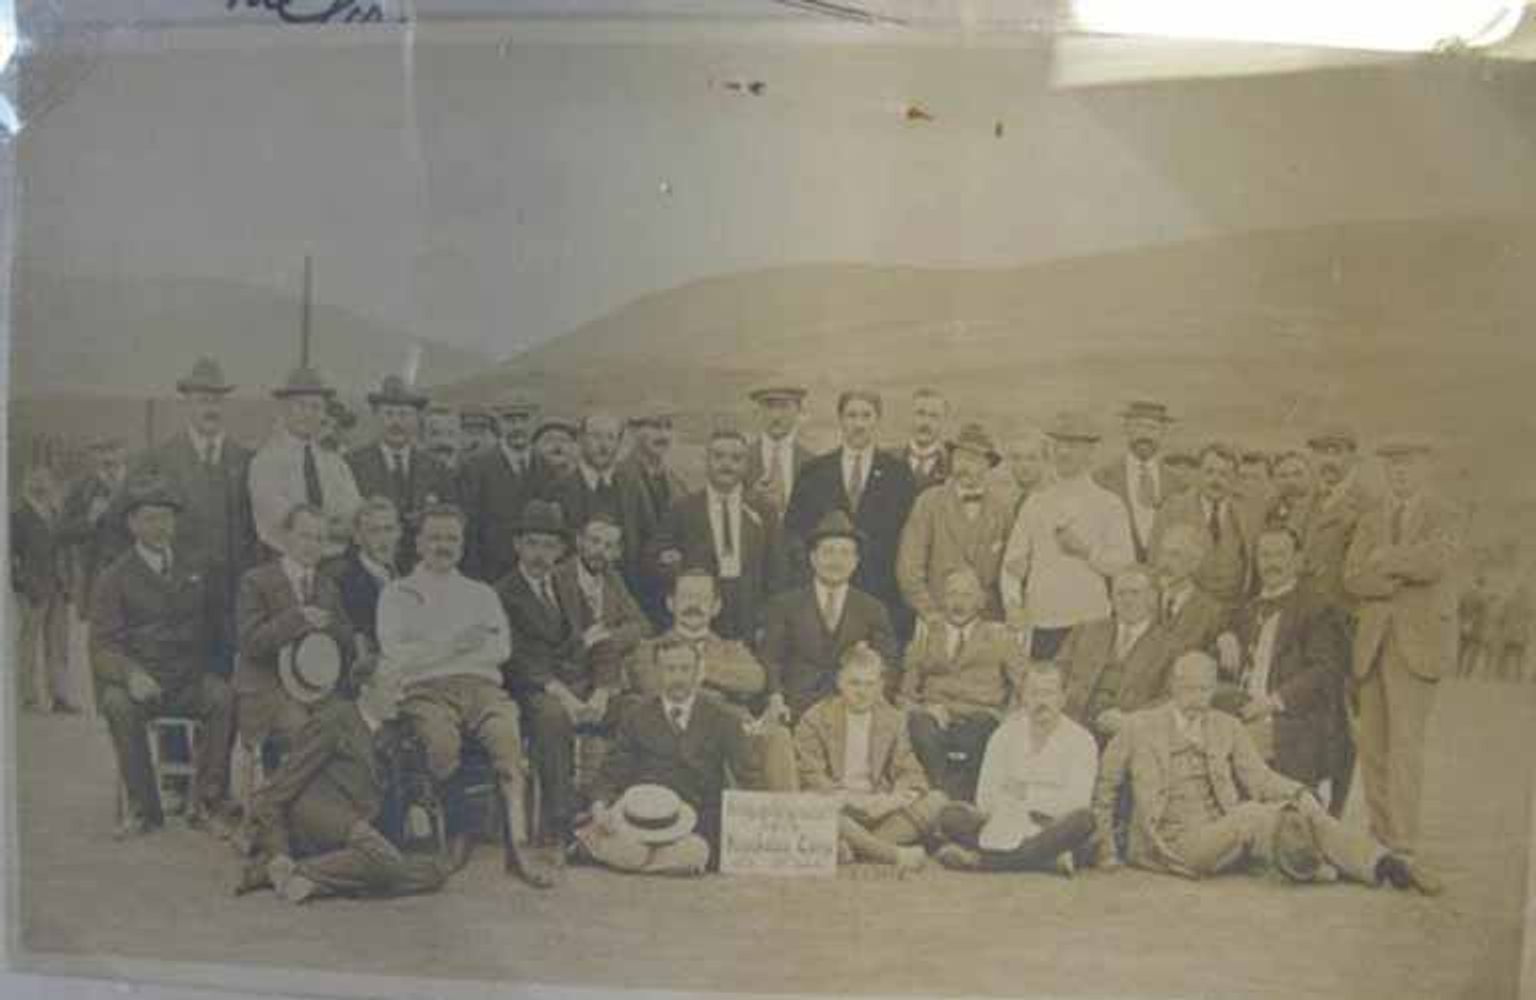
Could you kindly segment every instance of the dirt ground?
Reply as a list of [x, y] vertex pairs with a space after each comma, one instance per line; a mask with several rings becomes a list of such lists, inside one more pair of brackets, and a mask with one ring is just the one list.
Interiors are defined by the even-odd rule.
[[[296, 909], [265, 893], [236, 900], [226, 893], [234, 862], [225, 845], [180, 827], [122, 846], [111, 841], [114, 779], [104, 729], [98, 720], [24, 717], [19, 726], [20, 913], [24, 943], [38, 967], [104, 976], [141, 960], [290, 967], [281, 988], [298, 992], [335, 988], [328, 972], [641, 988], [785, 992], [1333, 997], [1503, 998], [1517, 993], [1536, 712], [1536, 687], [1454, 681], [1445, 683], [1432, 725], [1425, 854], [1445, 875], [1449, 892], [1437, 899], [1347, 885], [1301, 889], [1258, 877], [1228, 877], [1201, 884], [1144, 873], [986, 876], [930, 871], [902, 883], [851, 870], [834, 879], [782, 881], [715, 877], [699, 882], [636, 879], [592, 870], [572, 870], [562, 890], [539, 895], [502, 876], [493, 851], [484, 849], [439, 896], [376, 902], [329, 901]], [[178, 980], [224, 985], [223, 977], [188, 964], [177, 970]]]

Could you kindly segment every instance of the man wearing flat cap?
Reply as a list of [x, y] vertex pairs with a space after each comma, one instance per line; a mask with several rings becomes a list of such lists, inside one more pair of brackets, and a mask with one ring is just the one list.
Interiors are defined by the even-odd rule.
[[73, 485], [66, 496], [60, 512], [59, 541], [76, 550], [80, 590], [76, 601], [79, 615], [87, 621], [90, 617], [90, 602], [97, 577], [118, 555], [131, 546], [132, 540], [121, 515], [123, 491], [129, 477], [126, 447], [121, 438], [108, 435], [95, 438], [89, 445], [90, 471]]
[[1094, 480], [1121, 499], [1125, 506], [1138, 562], [1149, 562], [1150, 543], [1159, 511], [1166, 496], [1186, 488], [1183, 476], [1168, 465], [1162, 449], [1167, 430], [1173, 419], [1164, 403], [1146, 400], [1134, 400], [1121, 411], [1127, 450], [1120, 459], [1097, 469]]
[[502, 437], [497, 445], [465, 461], [459, 475], [458, 493], [469, 522], [465, 548], [465, 573], [493, 585], [515, 565], [514, 523], [529, 500], [539, 496], [553, 475], [533, 450], [534, 430], [540, 411], [538, 404], [525, 396], [515, 395], [499, 401], [493, 408]]
[[580, 462], [580, 445], [581, 423], [577, 420], [555, 415], [546, 415], [538, 423], [532, 439], [533, 449], [544, 465], [547, 475], [543, 488], [546, 494], [551, 486], [576, 473]]
[[1047, 428], [1056, 481], [1031, 495], [1019, 512], [1005, 550], [1002, 573], [1001, 597], [1010, 624], [1020, 633], [1029, 631], [1031, 659], [1053, 659], [1072, 627], [1109, 616], [1108, 582], [1116, 571], [1134, 561], [1134, 545], [1124, 505], [1119, 498], [1092, 479], [1092, 461], [1101, 436], [1097, 423], [1086, 414], [1069, 412], [1058, 415]]
[[650, 529], [645, 537], [629, 541], [637, 556], [627, 581], [635, 597], [651, 622], [659, 627], [666, 624], [665, 605], [667, 582], [647, 556], [647, 550], [653, 550], [659, 528], [669, 517], [673, 508], [688, 492], [682, 477], [667, 463], [673, 443], [673, 423], [675, 408], [660, 402], [644, 405], [627, 423], [633, 447], [616, 467], [615, 478], [632, 479], [639, 484], [642, 509], [637, 523]]
[[391, 375], [384, 379], [379, 390], [368, 395], [368, 401], [379, 423], [380, 431], [378, 441], [347, 453], [346, 459], [362, 497], [382, 496], [393, 502], [400, 515], [403, 529], [399, 560], [407, 571], [415, 564], [415, 535], [420, 511], [431, 505], [456, 502], [456, 485], [451, 472], [442, 462], [419, 446], [422, 412], [428, 404], [427, 396], [407, 384], [398, 376]]
[[1237, 452], [1225, 443], [1211, 442], [1200, 449], [1195, 483], [1193, 487], [1169, 498], [1164, 505], [1153, 534], [1152, 548], [1155, 553], [1160, 547], [1163, 535], [1174, 525], [1191, 525], [1203, 531], [1207, 540], [1206, 554], [1194, 577], [1198, 586], [1221, 603], [1230, 611], [1251, 593], [1253, 568], [1253, 519], [1244, 513], [1236, 493], [1236, 479], [1239, 460]]
[[459, 424], [459, 450], [455, 468], [462, 469], [479, 455], [489, 453], [497, 447], [500, 439], [496, 420], [488, 408], [475, 404], [468, 404], [461, 408], [458, 416]]
[[133, 541], [97, 579], [91, 605], [91, 665], [98, 688], [98, 706], [108, 724], [127, 803], [118, 831], [119, 838], [137, 836], [162, 825], [163, 813], [145, 729], [151, 719], [165, 715], [186, 716], [201, 722], [203, 730], [193, 790], [192, 817], [220, 819], [224, 815], [232, 719], [232, 700], [227, 683], [210, 671], [211, 639], [208, 617], [208, 580], [201, 566], [182, 556], [175, 546], [176, 520], [184, 505], [164, 480], [144, 479], [129, 483], [121, 509]]
[[944, 439], [945, 429], [951, 414], [950, 402], [942, 392], [930, 386], [923, 386], [914, 391], [911, 404], [912, 422], [911, 435], [901, 454], [912, 472], [918, 496], [932, 486], [941, 484], [949, 477], [951, 452]]
[[943, 604], [944, 583], [953, 571], [964, 568], [973, 572], [983, 588], [985, 617], [998, 622], [1002, 616], [999, 588], [1004, 547], [1013, 521], [1010, 499], [989, 483], [989, 473], [1001, 458], [989, 434], [977, 423], [965, 424], [947, 448], [946, 466], [950, 478], [938, 487], [920, 493], [903, 528], [895, 570], [903, 598], [920, 620], [934, 626], [943, 622]]
[[235, 599], [240, 574], [257, 559], [258, 549], [246, 483], [253, 451], [230, 437], [225, 430], [225, 401], [235, 387], [226, 381], [218, 361], [203, 357], [175, 385], [191, 417], [185, 429], [139, 458], [133, 475], [163, 477], [186, 504], [177, 521], [176, 549], [203, 566], [209, 580], [210, 620], [213, 628], [215, 670], [227, 677], [233, 669], [236, 644]]
[[1362, 514], [1381, 499], [1361, 483], [1358, 473], [1358, 439], [1353, 431], [1343, 426], [1330, 426], [1311, 434], [1306, 443], [1313, 460], [1317, 485], [1317, 496], [1312, 515], [1307, 520], [1302, 535], [1302, 584], [1328, 603], [1352, 612], [1355, 601], [1343, 586], [1343, 570], [1346, 555]]
[[1463, 520], [1461, 512], [1428, 489], [1432, 447], [1425, 439], [1402, 437], [1383, 442], [1377, 449], [1386, 469], [1387, 492], [1380, 502], [1363, 512], [1345, 559], [1344, 589], [1358, 600], [1350, 697], [1353, 728], [1372, 834], [1395, 851], [1410, 853], [1418, 849], [1425, 729], [1442, 671], [1457, 663], [1457, 596], [1451, 574], [1461, 550]]
[[797, 385], [763, 386], [748, 395], [756, 407], [762, 432], [748, 443], [748, 462], [745, 481], [749, 494], [759, 509], [768, 512], [777, 522], [781, 522], [802, 468], [813, 456], [797, 439], [807, 390]]
[[341, 456], [321, 446], [320, 438], [327, 406], [336, 393], [315, 370], [303, 366], [291, 372], [286, 382], [272, 391], [284, 408], [279, 425], [251, 461], [249, 473], [250, 500], [258, 538], [274, 553], [283, 552], [282, 522], [298, 503], [324, 510], [327, 520], [326, 556], [340, 555], [350, 537], [352, 516], [362, 499], [350, 468]]

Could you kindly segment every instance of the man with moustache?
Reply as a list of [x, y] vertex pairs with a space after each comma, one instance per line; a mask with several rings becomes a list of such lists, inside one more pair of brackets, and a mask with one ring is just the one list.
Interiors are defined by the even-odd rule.
[[931, 387], [920, 387], [914, 392], [912, 398], [912, 428], [911, 437], [904, 450], [903, 457], [912, 473], [916, 494], [920, 496], [929, 487], [943, 483], [949, 476], [949, 453], [944, 444], [944, 429], [950, 415], [950, 401], [938, 390]]
[[1169, 467], [1162, 451], [1167, 431], [1173, 420], [1165, 404], [1155, 401], [1138, 400], [1130, 402], [1121, 413], [1128, 450], [1121, 460], [1100, 468], [1094, 475], [1095, 481], [1121, 499], [1124, 504], [1132, 535], [1136, 562], [1150, 561], [1151, 542], [1159, 511], [1166, 497], [1184, 488], [1183, 477]]
[[813, 457], [810, 451], [799, 443], [797, 437], [807, 391], [803, 387], [786, 385], [759, 388], [750, 393], [750, 398], [755, 405], [762, 430], [757, 438], [748, 442], [748, 463], [744, 483], [755, 506], [778, 523], [782, 520], [803, 467]]
[[668, 519], [675, 504], [681, 501], [687, 491], [683, 480], [668, 463], [673, 441], [674, 408], [663, 404], [650, 404], [628, 420], [633, 445], [628, 454], [618, 462], [616, 478], [631, 479], [639, 484], [642, 509], [638, 523], [650, 527], [648, 536], [633, 540], [635, 560], [629, 581], [634, 596], [649, 620], [660, 628], [666, 624], [665, 604], [667, 583], [648, 554], [655, 550], [660, 528]]
[[514, 525], [529, 500], [542, 495], [555, 474], [533, 449], [533, 435], [541, 408], [527, 397], [515, 395], [499, 401], [493, 409], [502, 434], [499, 444], [466, 461], [460, 472], [458, 490], [468, 521], [464, 572], [474, 578], [493, 583], [504, 577], [515, 565]]
[[168, 482], [186, 504], [177, 520], [176, 549], [202, 566], [207, 577], [210, 602], [208, 612], [213, 629], [214, 669], [223, 677], [233, 671], [236, 647], [235, 604], [240, 573], [255, 561], [257, 550], [255, 530], [246, 483], [253, 452], [225, 434], [225, 398], [236, 388], [225, 380], [219, 362], [207, 357], [197, 360], [189, 374], [177, 381], [176, 388], [191, 416], [184, 430], [140, 458], [134, 476], [156, 476]]
[[623, 550], [618, 567], [631, 593], [639, 593], [645, 586], [641, 552], [658, 527], [657, 513], [653, 507], [642, 476], [637, 470], [620, 468], [618, 461], [624, 426], [614, 415], [595, 411], [584, 418], [580, 426], [580, 460], [576, 471], [551, 487], [547, 497], [558, 503], [567, 525], [586, 525], [595, 514], [603, 513], [622, 528]]
[[1343, 584], [1345, 558], [1363, 513], [1381, 500], [1363, 486], [1358, 475], [1358, 439], [1351, 429], [1341, 426], [1325, 427], [1309, 437], [1307, 444], [1315, 462], [1318, 490], [1315, 508], [1303, 534], [1302, 579], [1305, 587], [1317, 593], [1324, 601], [1353, 612], [1356, 601]]
[[456, 489], [451, 470], [419, 445], [423, 413], [429, 402], [427, 396], [408, 385], [397, 375], [384, 378], [378, 391], [370, 393], [367, 398], [381, 427], [377, 442], [348, 452], [345, 458], [363, 497], [383, 496], [392, 502], [400, 516], [403, 532], [399, 559], [408, 570], [415, 563], [414, 541], [420, 510], [439, 503], [450, 503], [456, 501]]
[[1048, 430], [1057, 481], [1032, 495], [1019, 513], [1005, 550], [1001, 580], [1001, 597], [1008, 623], [1020, 634], [1028, 632], [1032, 660], [1054, 659], [1064, 639], [1076, 625], [1108, 616], [1108, 580], [1116, 570], [1134, 561], [1134, 547], [1124, 505], [1120, 499], [1093, 480], [1090, 469], [1100, 436], [1097, 424], [1084, 413], [1061, 413]]
[[1170, 655], [1177, 656], [1190, 651], [1212, 649], [1216, 639], [1228, 626], [1232, 610], [1203, 590], [1195, 580], [1195, 573], [1206, 557], [1209, 547], [1208, 537], [1203, 530], [1191, 524], [1178, 524], [1162, 533], [1155, 551], [1159, 601], [1157, 618], [1166, 636]]
[[1033, 428], [1029, 428], [1012, 435], [1005, 449], [1005, 457], [1013, 489], [1009, 521], [1010, 530], [1017, 520], [1019, 513], [1030, 496], [1050, 483], [1054, 477], [1050, 465], [1049, 440], [1043, 432]]
[[480, 455], [489, 453], [499, 445], [500, 436], [496, 419], [488, 409], [476, 404], [467, 404], [460, 409], [459, 415], [458, 456], [454, 466], [461, 470]]
[[776, 517], [753, 501], [743, 485], [749, 462], [749, 445], [744, 435], [731, 428], [718, 428], [711, 436], [705, 451], [706, 488], [678, 500], [662, 524], [652, 547], [660, 551], [646, 561], [654, 565], [660, 578], [670, 584], [682, 566], [707, 567], [717, 581], [722, 608], [712, 627], [723, 638], [756, 643], [768, 597], [779, 589], [788, 573]]
[[533, 449], [548, 472], [541, 492], [546, 493], [552, 486], [575, 474], [580, 463], [580, 450], [578, 440], [581, 430], [579, 422], [558, 416], [544, 416], [538, 423], [532, 439]]
[[1166, 696], [1169, 667], [1173, 661], [1164, 630], [1156, 621], [1156, 595], [1150, 570], [1135, 564], [1113, 574], [1111, 588], [1112, 615], [1075, 628], [1062, 646], [1056, 659], [1067, 679], [1064, 712], [1090, 731], [1103, 747], [1120, 731], [1128, 714], [1153, 704]]
[[377, 629], [377, 608], [379, 596], [385, 586], [403, 574], [399, 556], [402, 529], [399, 515], [393, 503], [385, 497], [373, 496], [364, 501], [355, 515], [353, 543], [336, 574], [343, 610], [356, 635], [367, 641], [367, 649], [376, 653], [378, 648]]
[[1300, 538], [1305, 538], [1317, 501], [1317, 492], [1314, 484], [1311, 459], [1306, 452], [1288, 450], [1279, 453], [1273, 459], [1275, 495], [1264, 520], [1264, 527], [1284, 526], [1289, 528]]
[[886, 606], [898, 636], [904, 639], [912, 634], [912, 618], [901, 598], [895, 568], [901, 533], [916, 495], [916, 485], [907, 463], [878, 449], [878, 431], [883, 412], [882, 397], [872, 390], [855, 389], [842, 392], [836, 404], [842, 436], [841, 447], [806, 464], [795, 486], [784, 521], [785, 531], [798, 551], [806, 551], [811, 534], [831, 511], [843, 510], [863, 537], [854, 585]]
[[990, 471], [1001, 460], [989, 436], [979, 424], [970, 423], [963, 426], [949, 448], [949, 478], [942, 489], [930, 489], [918, 496], [903, 530], [897, 560], [897, 579], [906, 603], [923, 622], [935, 627], [943, 621], [943, 593], [950, 574], [959, 569], [969, 569], [980, 582], [984, 599], [983, 610], [987, 618], [1001, 621], [1002, 613], [998, 592], [1004, 548], [1012, 523], [1009, 502], [988, 482]]
[[128, 476], [126, 449], [122, 440], [114, 436], [102, 436], [92, 441], [89, 447], [91, 469], [89, 473], [74, 484], [65, 498], [60, 514], [59, 541], [77, 551], [80, 589], [76, 601], [78, 612], [87, 621], [91, 616], [90, 602], [98, 575], [133, 543], [122, 517], [120, 506]]
[[1238, 460], [1237, 454], [1225, 444], [1211, 443], [1199, 450], [1197, 482], [1194, 488], [1170, 497], [1165, 504], [1153, 534], [1152, 544], [1155, 550], [1162, 534], [1178, 523], [1203, 529], [1209, 546], [1205, 558], [1196, 571], [1195, 581], [1201, 588], [1228, 608], [1234, 608], [1250, 593], [1252, 537], [1234, 492]]

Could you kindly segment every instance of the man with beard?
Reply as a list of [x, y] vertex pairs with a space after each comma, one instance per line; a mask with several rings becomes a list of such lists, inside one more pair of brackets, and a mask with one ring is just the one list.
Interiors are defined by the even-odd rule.
[[529, 500], [541, 495], [554, 473], [533, 451], [533, 433], [540, 410], [537, 404], [527, 398], [515, 396], [500, 401], [494, 408], [502, 435], [499, 444], [466, 461], [460, 470], [458, 492], [469, 520], [464, 571], [474, 578], [493, 583], [503, 578], [515, 566], [514, 525]]
[[[837, 412], [842, 434], [842, 446], [807, 463], [795, 486], [783, 524], [799, 553], [807, 550], [809, 538], [829, 512], [843, 510], [863, 537], [854, 585], [885, 605], [898, 635], [904, 639], [911, 635], [912, 618], [901, 598], [894, 569], [902, 531], [915, 498], [916, 485], [908, 465], [900, 459], [878, 450], [877, 439], [884, 406], [879, 393], [857, 388], [843, 392], [838, 399]], [[802, 572], [797, 558], [795, 569]]]
[[757, 407], [762, 430], [758, 438], [749, 442], [747, 469], [744, 482], [750, 497], [759, 510], [768, 513], [776, 523], [781, 523], [804, 465], [814, 456], [797, 441], [797, 434], [807, 390], [798, 386], [771, 386], [755, 390], [749, 396]]
[[1163, 534], [1177, 523], [1194, 526], [1206, 532], [1207, 553], [1195, 575], [1196, 584], [1231, 610], [1251, 591], [1251, 538], [1234, 493], [1238, 459], [1236, 453], [1225, 444], [1211, 443], [1202, 448], [1198, 457], [1199, 466], [1197, 487], [1168, 498], [1153, 533], [1152, 546], [1156, 549]]
[[79, 615], [88, 621], [91, 615], [90, 601], [98, 575], [133, 543], [121, 514], [121, 503], [128, 470], [125, 445], [121, 439], [113, 436], [104, 436], [93, 441], [89, 447], [91, 471], [72, 486], [65, 499], [60, 514], [59, 541], [77, 550], [80, 588], [76, 602]]
[[1130, 403], [1121, 413], [1128, 448], [1122, 459], [1099, 469], [1094, 475], [1095, 481], [1121, 499], [1124, 504], [1133, 541], [1136, 561], [1146, 563], [1150, 558], [1151, 543], [1159, 512], [1165, 498], [1184, 488], [1183, 478], [1177, 471], [1170, 468], [1161, 450], [1172, 419], [1166, 406], [1159, 402], [1139, 400]]
[[648, 554], [653, 551], [658, 538], [657, 530], [667, 521], [675, 504], [681, 501], [687, 491], [683, 479], [667, 464], [673, 441], [673, 409], [656, 403], [629, 419], [629, 428], [633, 443], [631, 450], [618, 464], [615, 477], [633, 480], [639, 484], [642, 507], [639, 523], [651, 527], [647, 537], [632, 540], [635, 562], [631, 569], [630, 585], [636, 599], [651, 622], [659, 627], [666, 625], [665, 603], [667, 583]]
[[225, 400], [234, 387], [226, 382], [217, 360], [202, 357], [175, 386], [191, 414], [185, 430], [140, 458], [134, 477], [149, 476], [163, 478], [182, 499], [185, 506], [177, 519], [176, 550], [204, 567], [208, 583], [215, 672], [227, 677], [233, 669], [236, 646], [235, 605], [239, 576], [256, 558], [257, 546], [246, 484], [252, 451], [225, 434]]
[[943, 483], [949, 476], [949, 454], [943, 441], [944, 429], [950, 414], [950, 403], [938, 389], [923, 387], [916, 390], [912, 397], [912, 434], [902, 456], [910, 469], [915, 483], [915, 493], [920, 496], [928, 487]]
[[610, 413], [594, 412], [583, 419], [580, 430], [580, 460], [576, 471], [551, 487], [547, 497], [558, 503], [567, 525], [585, 525], [595, 514], [603, 513], [621, 527], [623, 536], [623, 551], [618, 567], [632, 593], [638, 592], [641, 584], [641, 549], [658, 526], [646, 487], [638, 471], [621, 469], [618, 463], [624, 425]]
[[718, 582], [721, 610], [712, 627], [722, 638], [756, 642], [768, 597], [780, 587], [788, 573], [776, 518], [751, 500], [742, 483], [748, 467], [749, 445], [744, 435], [734, 429], [716, 429], [705, 449], [706, 488], [677, 501], [657, 533], [654, 558], [647, 558], [662, 579], [670, 582], [682, 566], [706, 567]]
[[375, 443], [349, 452], [346, 457], [361, 495], [366, 497], [381, 496], [393, 502], [400, 516], [403, 530], [400, 561], [408, 569], [415, 564], [415, 537], [420, 511], [436, 504], [454, 502], [456, 491], [451, 471], [437, 459], [419, 446], [423, 411], [429, 403], [427, 396], [415, 390], [397, 376], [387, 376], [378, 391], [367, 396], [380, 425], [380, 437]]

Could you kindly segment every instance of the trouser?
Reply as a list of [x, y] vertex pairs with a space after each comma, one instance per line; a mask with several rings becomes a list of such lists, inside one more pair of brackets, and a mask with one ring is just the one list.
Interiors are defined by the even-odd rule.
[[1037, 627], [1031, 629], [1029, 655], [1032, 661], [1049, 661], [1055, 659], [1062, 645], [1071, 631], [1071, 626], [1057, 627]]
[[209, 809], [223, 802], [227, 785], [232, 726], [232, 701], [228, 685], [219, 677], [203, 675], [180, 684], [163, 686], [160, 699], [150, 704], [135, 703], [122, 683], [106, 683], [101, 686], [98, 705], [108, 724], [121, 777], [132, 814], [154, 825], [163, 822], [164, 816], [151, 758], [147, 729], [150, 720], [166, 716], [183, 716], [200, 722], [202, 730], [193, 785], [196, 804]]
[[68, 604], [62, 595], [52, 595], [38, 603], [18, 594], [17, 604], [20, 621], [17, 662], [18, 700], [23, 707], [69, 703]]
[[311, 714], [311, 708], [288, 695], [282, 688], [275, 686], [265, 690], [237, 692], [235, 696], [235, 716], [237, 720], [239, 737], [251, 752], [264, 752], [264, 766], [273, 770], [293, 744], [299, 732], [308, 721]]
[[[322, 895], [354, 896], [371, 895], [394, 896], [435, 891], [447, 880], [450, 870], [447, 860], [432, 856], [405, 855], [368, 822], [359, 820], [351, 826], [342, 843], [312, 843], [307, 845], [312, 852], [303, 857], [296, 866], [296, 872], [312, 881]], [[301, 840], [304, 830], [294, 831]]]
[[424, 744], [428, 769], [434, 780], [440, 783], [453, 775], [460, 765], [463, 738], [474, 739], [485, 748], [503, 785], [515, 781], [520, 788], [525, 775], [518, 707], [495, 681], [471, 676], [453, 676], [416, 682], [408, 688], [400, 709], [402, 716], [409, 720]]
[[1438, 684], [1407, 672], [1397, 651], [1395, 636], [1389, 633], [1368, 676], [1357, 683], [1351, 721], [1358, 756], [1371, 835], [1395, 852], [1412, 853], [1418, 846], [1424, 746], [1428, 719]]
[[[558, 698], [541, 693], [533, 693], [522, 697], [521, 702], [529, 732], [532, 763], [539, 776], [542, 807], [542, 833], [546, 839], [568, 835], [572, 822], [584, 806], [576, 786], [575, 763], [575, 743], [578, 728]], [[621, 710], [619, 700], [610, 700], [606, 717], [596, 728], [601, 733], [611, 732]]]
[[971, 809], [950, 809], [941, 815], [941, 831], [947, 839], [978, 852], [980, 870], [1010, 872], [1051, 870], [1060, 854], [1083, 851], [1092, 840], [1096, 825], [1091, 810], [1079, 809], [1048, 821], [1033, 835], [1026, 838], [1015, 848], [1004, 850], [980, 848], [978, 839], [984, 822], [981, 814]]
[[[733, 773], [732, 777], [738, 785], [746, 789], [776, 792], [798, 792], [799, 782], [793, 735], [788, 726], [771, 721], [749, 731], [747, 760], [739, 773]], [[734, 715], [745, 728], [754, 721], [747, 709], [720, 696], [719, 703]]]
[[[973, 802], [986, 744], [999, 723], [996, 718], [985, 713], [963, 714], [951, 713], [948, 725], [942, 727], [928, 712], [917, 710], [908, 714], [908, 731], [913, 751], [922, 765], [932, 786], [941, 791], [951, 800], [959, 802]], [[951, 759], [953, 755], [964, 758], [959, 760]]]
[[[1266, 862], [1271, 861], [1274, 830], [1283, 806], [1280, 802], [1243, 802], [1222, 817], [1169, 838], [1170, 848], [1191, 872], [1198, 876], [1214, 875], [1227, 870], [1251, 858]], [[1338, 869], [1341, 874], [1356, 881], [1371, 884], [1376, 882], [1376, 866], [1385, 852], [1382, 846], [1366, 834], [1349, 828], [1327, 814], [1307, 815], [1314, 839], [1324, 859]]]
[[854, 796], [844, 807], [839, 819], [840, 838], [853, 852], [856, 858], [892, 863], [895, 859], [894, 848], [923, 843], [935, 831], [947, 800], [941, 792], [927, 792], [908, 805], [894, 811], [877, 816], [868, 815], [859, 807], [858, 798]]

